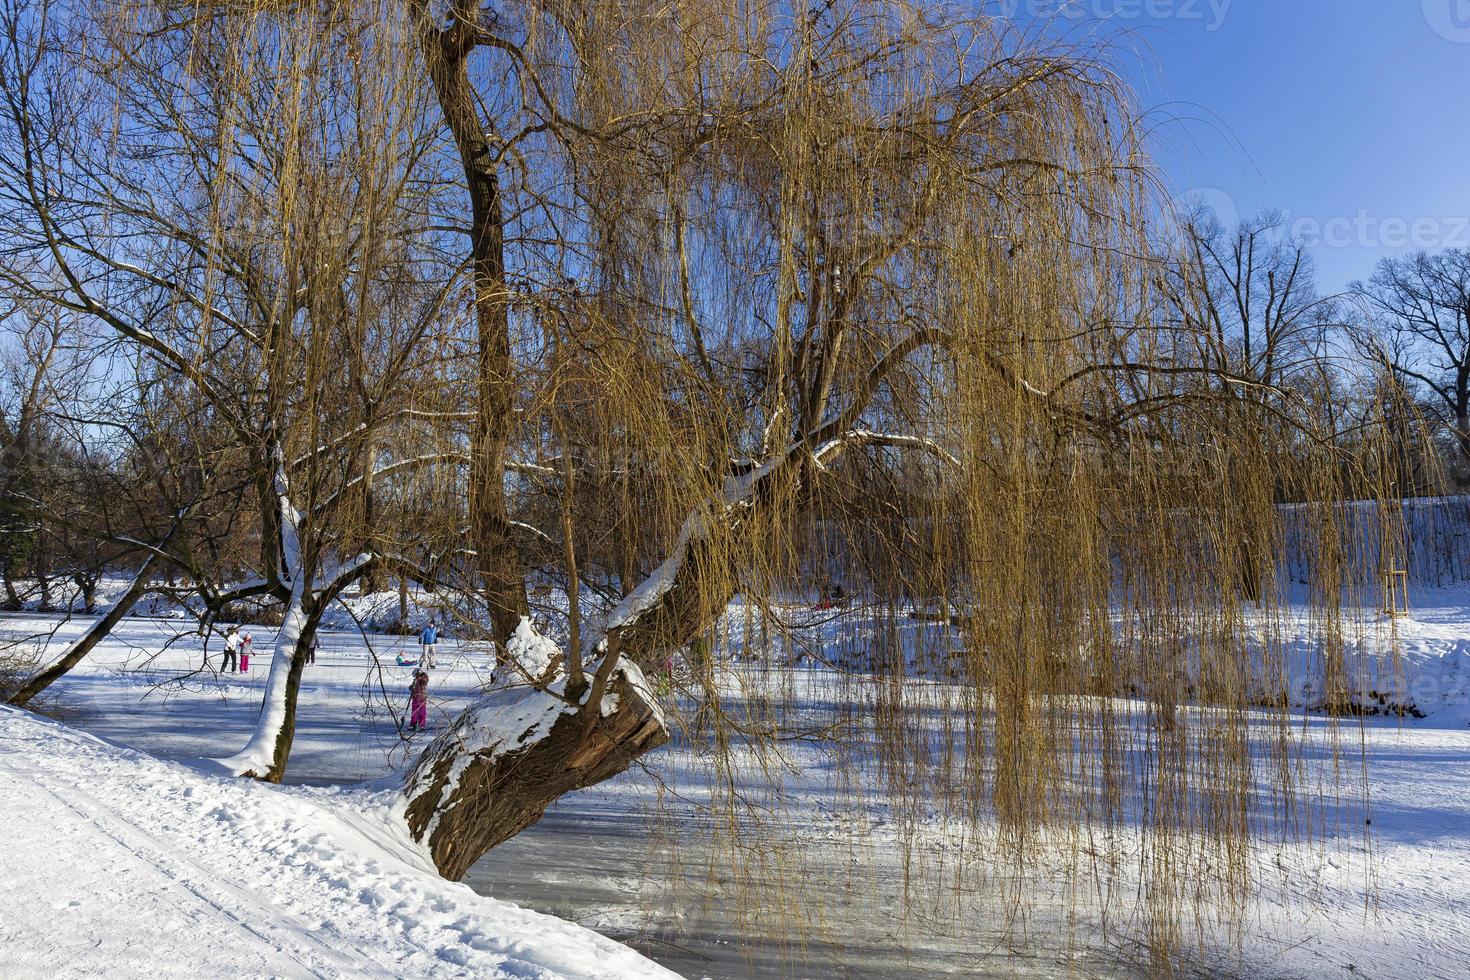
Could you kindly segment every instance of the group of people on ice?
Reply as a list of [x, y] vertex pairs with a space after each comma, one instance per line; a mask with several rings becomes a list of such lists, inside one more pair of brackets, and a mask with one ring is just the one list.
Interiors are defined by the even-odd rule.
[[396, 657], [396, 663], [400, 666], [414, 666], [426, 669], [434, 669], [436, 665], [436, 652], [439, 635], [435, 621], [430, 620], [424, 630], [419, 634], [420, 654], [418, 659], [408, 658], [400, 651]]
[[[250, 659], [253, 653], [254, 636], [248, 632], [242, 633], [238, 626], [231, 625], [225, 636], [223, 657], [221, 668], [221, 673], [241, 673], [249, 671]], [[309, 643], [305, 660], [305, 664], [314, 664], [319, 646], [319, 636], [314, 633]]]
[[238, 626], [231, 626], [225, 637], [223, 659], [220, 672], [240, 673], [249, 671], [249, 663], [253, 650], [253, 635], [249, 633], [241, 633]]
[[[435, 668], [439, 634], [436, 622], [431, 620], [419, 636], [420, 655], [417, 660], [405, 658], [401, 651], [396, 658], [398, 665], [415, 667], [409, 692], [409, 706], [410, 710], [409, 731], [414, 732], [428, 730], [428, 671]], [[242, 633], [238, 626], [231, 626], [225, 635], [224, 654], [221, 671], [235, 673], [248, 672], [255, 638], [249, 633]], [[320, 640], [314, 633], [308, 647], [305, 663], [314, 665]]]

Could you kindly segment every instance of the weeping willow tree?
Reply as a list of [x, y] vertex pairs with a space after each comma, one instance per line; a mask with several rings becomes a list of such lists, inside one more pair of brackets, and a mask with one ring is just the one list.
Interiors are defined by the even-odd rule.
[[[1237, 374], [1199, 317], [1181, 314], [1167, 211], [1152, 177], [1135, 104], [1101, 49], [1079, 48], [964, 6], [844, 0], [809, 7], [778, 2], [199, 2], [24, 5], [9, 12], [5, 188], [11, 288], [105, 323], [133, 351], [196, 392], [211, 425], [231, 432], [255, 484], [261, 580], [213, 596], [271, 595], [287, 612], [257, 730], [231, 771], [278, 780], [287, 764], [303, 655], [322, 609], [354, 580], [379, 567], [476, 596], [501, 661], [497, 684], [427, 747], [404, 779], [402, 819], [450, 878], [535, 821], [558, 796], [621, 772], [681, 728], [728, 774], [737, 755], [820, 738], [913, 825], [934, 820], [991, 834], [1020, 862], [1041, 842], [1136, 826], [1154, 949], [1169, 963], [1189, 908], [1220, 897], [1239, 909], [1254, 841], [1288, 829], [1297, 776], [1279, 648], [1251, 633], [1287, 602], [1270, 569], [1283, 544], [1277, 504], [1294, 500], [1310, 517], [1325, 660], [1341, 659], [1344, 586], [1358, 577], [1336, 502], [1388, 491], [1368, 435], [1344, 452], [1317, 389]], [[813, 555], [835, 540], [867, 611], [844, 641], [864, 645], [862, 670], [843, 664], [850, 718], [804, 735], [777, 705], [733, 707], [729, 650], [754, 635], [727, 614], [732, 602], [768, 610], [812, 583]], [[549, 580], [567, 595], [552, 629], [530, 616], [529, 587]], [[930, 652], [914, 649], [911, 610], [937, 610], [947, 636]], [[759, 655], [771, 691], [789, 690], [795, 659], [774, 646]], [[644, 675], [677, 659], [675, 690], [658, 693]]]

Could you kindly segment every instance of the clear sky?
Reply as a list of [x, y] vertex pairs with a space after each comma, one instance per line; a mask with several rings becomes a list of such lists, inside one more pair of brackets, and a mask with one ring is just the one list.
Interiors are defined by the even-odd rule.
[[1123, 42], [1141, 53], [1125, 67], [1156, 123], [1155, 156], [1176, 193], [1196, 193], [1227, 220], [1273, 207], [1286, 213], [1292, 228], [1312, 242], [1322, 288], [1333, 293], [1357, 278], [1367, 279], [1378, 259], [1423, 248], [1470, 247], [1470, 0], [1073, 0], [1074, 7], [1128, 31]]

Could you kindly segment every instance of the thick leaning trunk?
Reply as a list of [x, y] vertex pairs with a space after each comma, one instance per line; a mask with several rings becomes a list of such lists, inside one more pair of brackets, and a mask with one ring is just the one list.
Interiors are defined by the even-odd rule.
[[[521, 687], [496, 691], [465, 711], [421, 756], [404, 783], [405, 817], [411, 837], [427, 848], [441, 874], [457, 881], [484, 853], [534, 823], [557, 797], [620, 774], [637, 758], [667, 742], [668, 726], [638, 664], [658, 661], [661, 651], [684, 646], [698, 637], [729, 600], [733, 581], [729, 575], [717, 575], [718, 589], [708, 578], [728, 557], [729, 534], [743, 534], [758, 511], [776, 504], [789, 469], [785, 462], [800, 459], [793, 450], [779, 464], [732, 483], [725, 493], [688, 517], [671, 556], [612, 611], [607, 634], [590, 649], [619, 660], [599, 698], [596, 683], [578, 699], [601, 707], [579, 709], [556, 695], [565, 690], [564, 674], [553, 686], [553, 693]], [[534, 632], [524, 618], [505, 646], [532, 677], [560, 658], [559, 646]]]
[[17, 707], [23, 707], [53, 683], [74, 668], [131, 610], [146, 592], [148, 578], [156, 559], [151, 553], [144, 561], [127, 590], [108, 613], [101, 618], [54, 663], [34, 676], [9, 698], [9, 703]]
[[519, 686], [494, 693], [463, 713], [448, 730], [433, 742], [411, 771], [404, 785], [405, 819], [412, 837], [428, 849], [441, 876], [458, 881], [485, 852], [538, 821], [548, 806], [563, 794], [604, 781], [626, 770], [636, 758], [664, 744], [670, 735], [662, 712], [637, 666], [625, 661], [616, 671], [600, 708], [575, 707], [553, 693]]
[[[670, 556], [610, 613], [606, 635], [589, 649], [619, 658], [602, 698], [595, 698], [596, 685], [580, 696], [602, 706], [594, 718], [556, 695], [565, 689], [565, 675], [552, 686], [552, 694], [529, 687], [499, 690], [470, 707], [423, 753], [404, 782], [404, 814], [410, 836], [428, 850], [440, 874], [458, 881], [483, 854], [537, 821], [556, 798], [622, 773], [640, 756], [664, 744], [669, 736], [666, 720], [638, 665], [657, 661], [665, 651], [694, 643], [733, 596], [733, 576], [716, 572], [729, 560], [732, 537], [751, 533], [768, 510], [801, 491], [804, 448], [795, 445], [761, 469], [729, 482], [724, 493], [689, 515]], [[522, 621], [506, 648], [533, 675], [561, 655], [556, 644], [533, 633], [528, 621]], [[844, 443], [840, 439], [816, 450], [818, 463], [836, 457]]]

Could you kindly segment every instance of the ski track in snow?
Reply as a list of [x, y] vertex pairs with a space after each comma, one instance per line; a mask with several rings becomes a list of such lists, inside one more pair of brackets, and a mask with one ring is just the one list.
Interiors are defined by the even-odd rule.
[[0, 708], [0, 823], [8, 829], [0, 891], [0, 975], [9, 978], [98, 976], [203, 977], [485, 977], [548, 980], [559, 977], [673, 977], [629, 949], [576, 925], [475, 894], [464, 885], [444, 881], [416, 863], [411, 845], [391, 839], [385, 795], [278, 787], [222, 778], [116, 746], [23, 712]]

